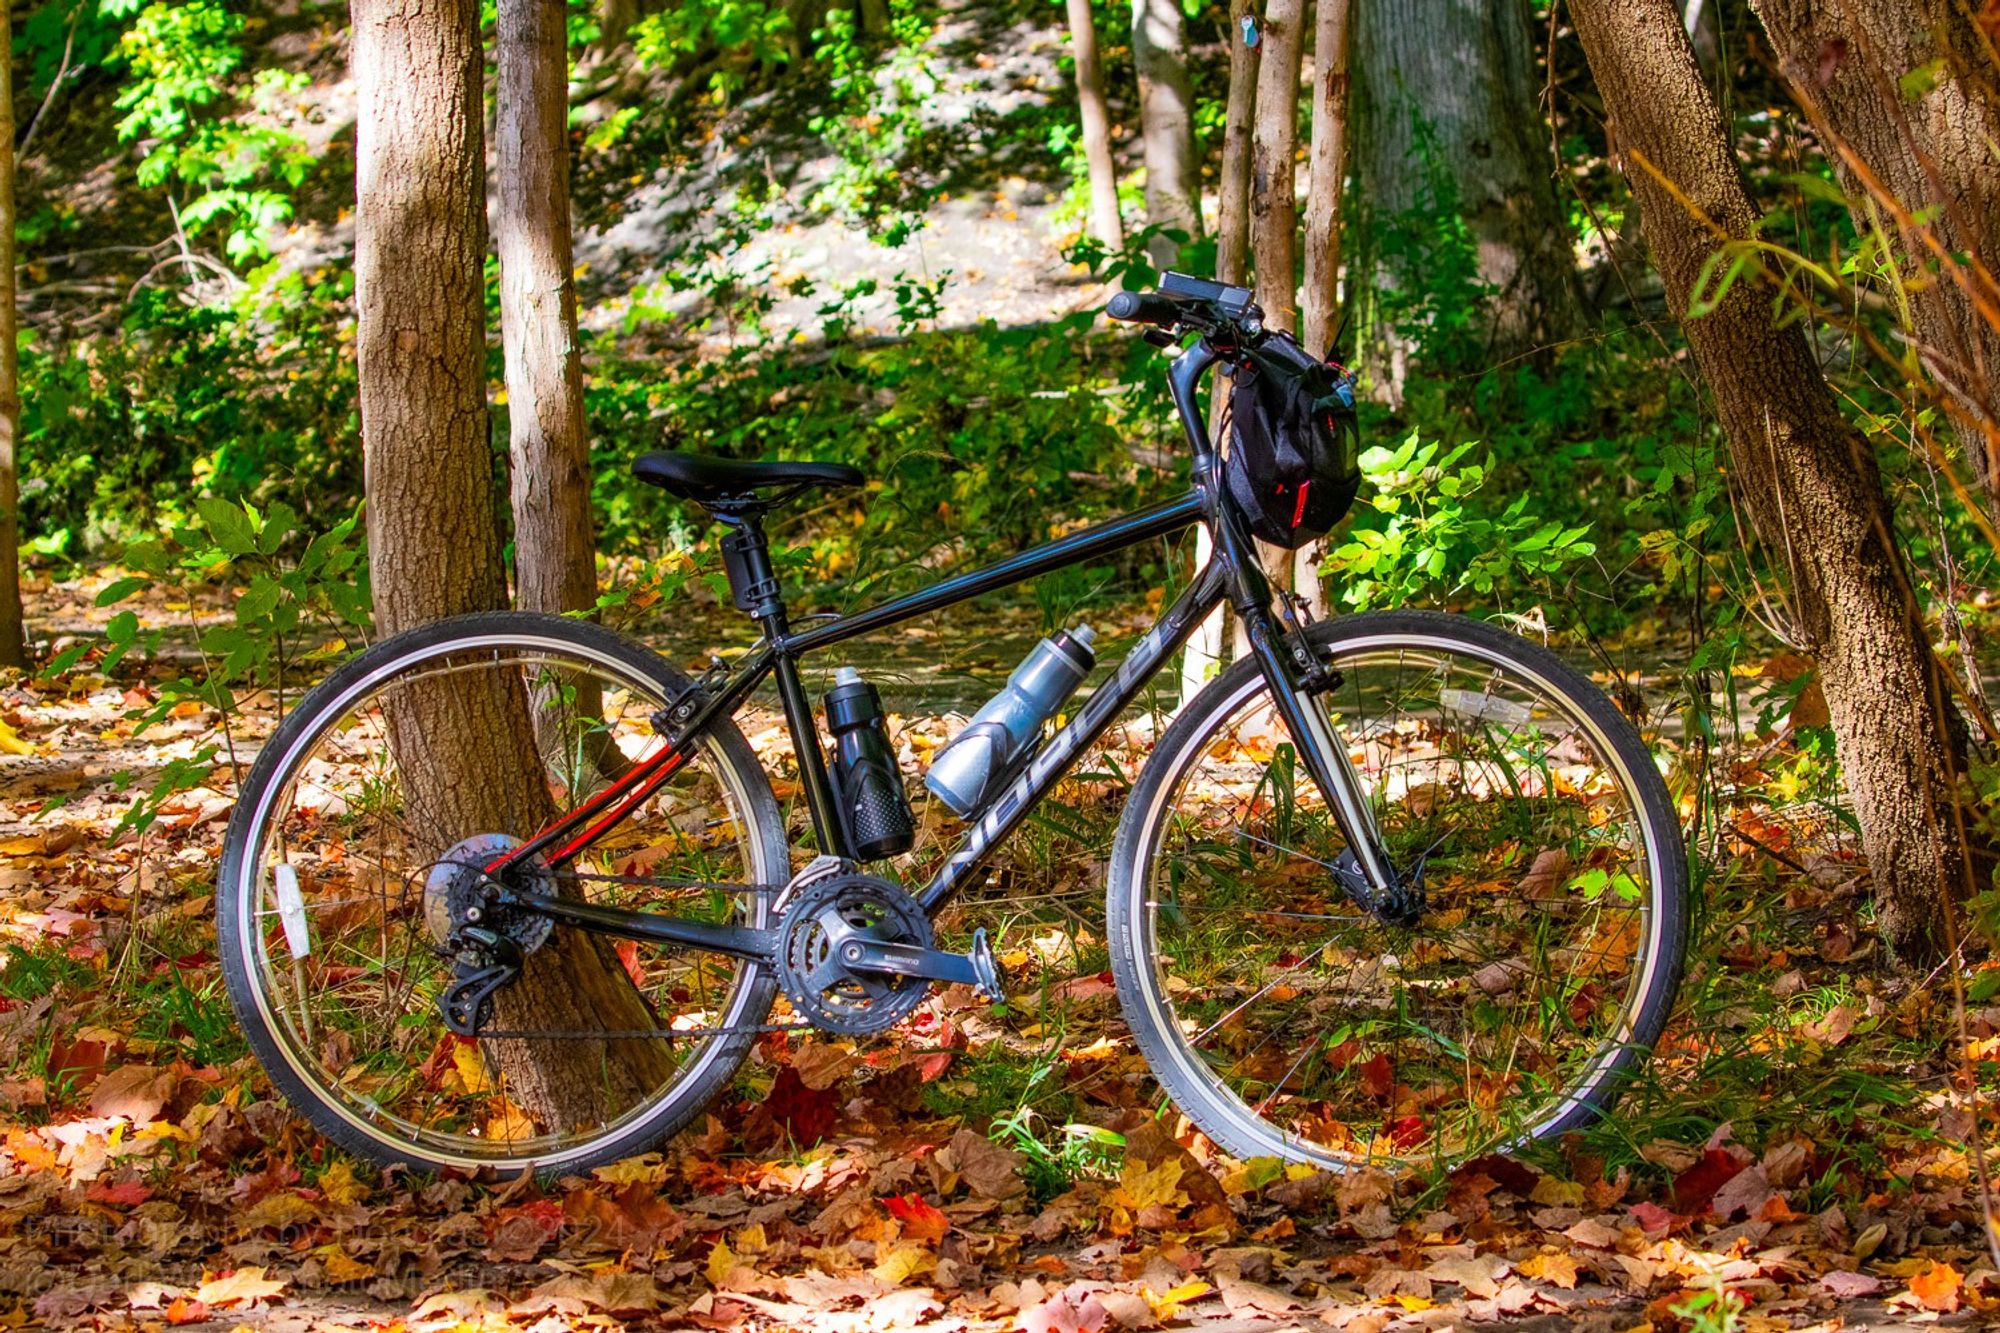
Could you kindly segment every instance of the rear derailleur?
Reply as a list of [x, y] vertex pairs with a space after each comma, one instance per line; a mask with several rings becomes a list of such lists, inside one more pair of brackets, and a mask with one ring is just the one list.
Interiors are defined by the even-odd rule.
[[[476, 1037], [492, 1017], [492, 997], [519, 978], [526, 957], [544, 944], [554, 928], [550, 919], [504, 905], [503, 885], [487, 874], [485, 867], [520, 842], [504, 834], [475, 835], [457, 844], [429, 869], [423, 893], [426, 926], [440, 954], [453, 960], [453, 978], [436, 1003], [449, 1030], [463, 1037]], [[525, 868], [531, 881], [549, 878], [536, 862]]]

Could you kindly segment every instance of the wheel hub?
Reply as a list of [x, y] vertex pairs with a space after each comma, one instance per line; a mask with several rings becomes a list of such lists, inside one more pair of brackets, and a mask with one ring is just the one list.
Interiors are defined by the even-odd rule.
[[862, 941], [904, 944], [927, 950], [932, 947], [932, 926], [919, 905], [896, 884], [864, 874], [843, 874], [813, 882], [788, 904], [778, 924], [779, 947], [775, 958], [778, 980], [794, 1010], [820, 1030], [849, 1035], [877, 1034], [895, 1025], [922, 1003], [930, 984], [921, 978], [852, 970], [848, 965]]
[[[494, 903], [496, 884], [484, 870], [494, 859], [521, 845], [520, 838], [492, 833], [470, 836], [449, 849], [430, 868], [423, 890], [424, 919], [428, 932], [440, 950], [457, 951], [464, 944], [468, 927], [492, 932], [511, 942], [523, 956], [544, 945], [554, 928], [547, 917]], [[517, 870], [523, 881], [517, 886], [536, 893], [553, 894], [554, 878], [538, 858]]]

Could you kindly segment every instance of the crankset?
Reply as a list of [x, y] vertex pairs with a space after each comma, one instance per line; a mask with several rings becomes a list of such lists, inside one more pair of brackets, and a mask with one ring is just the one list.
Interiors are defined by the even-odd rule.
[[969, 984], [984, 998], [996, 1002], [1003, 998], [998, 966], [983, 930], [975, 932], [973, 947], [966, 955], [934, 949], [931, 923], [915, 900], [894, 883], [864, 874], [838, 874], [814, 881], [788, 902], [778, 923], [775, 962], [779, 982], [795, 1012], [820, 1030], [849, 1035], [885, 1032], [913, 1012], [927, 994], [930, 981]]

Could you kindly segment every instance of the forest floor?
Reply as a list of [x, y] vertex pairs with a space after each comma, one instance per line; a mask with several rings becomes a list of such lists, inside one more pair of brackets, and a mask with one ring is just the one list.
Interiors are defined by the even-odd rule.
[[[1120, 794], [1105, 781], [1066, 786], [1063, 838], [1030, 828], [1017, 852], [1035, 904], [1006, 918], [1011, 1002], [1000, 1011], [944, 990], [891, 1038], [858, 1046], [774, 1033], [702, 1128], [643, 1158], [556, 1183], [418, 1179], [340, 1156], [274, 1098], [227, 1009], [210, 926], [215, 860], [234, 794], [225, 778], [175, 795], [141, 837], [114, 831], [150, 774], [215, 737], [218, 717], [195, 708], [137, 736], [130, 717], [179, 666], [169, 658], [0, 689], [0, 1237], [0, 1326], [363, 1329], [646, 1327], [976, 1330], [1335, 1329], [1808, 1329], [1980, 1325], [2000, 1312], [1978, 1187], [1972, 1079], [1991, 1097], [2000, 1012], [1978, 998], [1960, 1023], [1947, 981], [1889, 969], [1868, 928], [1865, 875], [1814, 783], [1813, 758], [1784, 735], [1746, 736], [1683, 801], [1709, 800], [1690, 978], [1654, 1067], [1607, 1126], [1527, 1158], [1485, 1157], [1445, 1172], [1338, 1176], [1229, 1161], [1159, 1105], [1103, 969], [1102, 870]], [[1025, 607], [924, 647], [955, 665], [898, 724], [899, 740], [941, 737], [945, 716], [991, 687], [1042, 623]], [[90, 633], [96, 578], [35, 585], [31, 615], [46, 632]], [[1093, 1160], [1062, 1151], [1070, 1122], [1122, 1132], [1123, 1153]], [[661, 646], [676, 661], [699, 661], [719, 633], [704, 622]], [[776, 719], [752, 713], [744, 730], [782, 773]], [[1139, 603], [1099, 617], [1117, 634], [1147, 615]], [[188, 619], [157, 599], [138, 604], [148, 624]]]

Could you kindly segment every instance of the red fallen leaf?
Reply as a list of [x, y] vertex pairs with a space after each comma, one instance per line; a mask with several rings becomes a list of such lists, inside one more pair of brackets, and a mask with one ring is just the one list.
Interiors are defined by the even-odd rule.
[[1642, 1201], [1633, 1205], [1629, 1211], [1649, 1240], [1660, 1239], [1685, 1223], [1689, 1219], [1678, 1215], [1654, 1203]]
[[103, 1074], [108, 1052], [105, 1043], [88, 1039], [69, 1041], [58, 1035], [52, 1042], [46, 1068], [46, 1080], [51, 1092], [67, 1084], [71, 1090], [80, 1090], [97, 1081]]
[[565, 1222], [565, 1211], [562, 1204], [554, 1200], [542, 1199], [502, 1209], [487, 1219], [486, 1228], [489, 1254], [497, 1260], [528, 1263], [561, 1230]]
[[1671, 1190], [1675, 1211], [1688, 1216], [1698, 1216], [1707, 1212], [1717, 1191], [1745, 1168], [1746, 1163], [1724, 1148], [1710, 1147], [1704, 1151], [1702, 1158], [1675, 1179]]
[[94, 1182], [86, 1193], [86, 1200], [123, 1207], [138, 1206], [152, 1197], [152, 1189], [142, 1181], [134, 1179], [113, 1182], [102, 1180]]
[[1362, 1089], [1366, 1095], [1379, 1100], [1387, 1097], [1394, 1088], [1394, 1077], [1392, 1067], [1385, 1051], [1379, 1053], [1355, 1067]]
[[176, 1297], [170, 1303], [165, 1312], [168, 1323], [176, 1326], [207, 1323], [211, 1317], [209, 1307], [201, 1301], [185, 1297]]
[[955, 1053], [951, 1051], [940, 1051], [926, 1054], [916, 1062], [921, 1082], [931, 1082], [942, 1076], [953, 1062]]
[[1428, 1134], [1427, 1123], [1423, 1116], [1409, 1115], [1389, 1121], [1385, 1128], [1388, 1137], [1393, 1146], [1399, 1149], [1413, 1148], [1424, 1141]]
[[838, 1105], [833, 1089], [814, 1090], [807, 1087], [795, 1069], [788, 1065], [780, 1070], [761, 1108], [801, 1146], [817, 1143], [831, 1133], [838, 1119]]
[[636, 987], [643, 989], [647, 984], [647, 979], [640, 964], [638, 954], [638, 942], [634, 940], [622, 940], [616, 946], [615, 951], [626, 973]]
[[1538, 1173], [1513, 1158], [1498, 1154], [1488, 1154], [1463, 1162], [1452, 1173], [1454, 1178], [1485, 1175], [1509, 1192], [1525, 1199], [1531, 1194], [1540, 1177]]
[[951, 1225], [949, 1218], [939, 1209], [912, 1192], [897, 1196], [884, 1197], [881, 1201], [886, 1210], [902, 1224], [903, 1235], [912, 1240], [935, 1243], [940, 1240], [949, 1232]]

